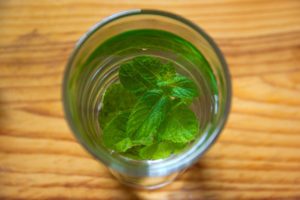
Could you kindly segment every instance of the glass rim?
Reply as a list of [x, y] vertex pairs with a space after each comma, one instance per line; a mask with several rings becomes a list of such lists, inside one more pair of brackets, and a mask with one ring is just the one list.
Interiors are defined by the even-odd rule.
[[[124, 174], [128, 174], [134, 176], [161, 176], [170, 174], [181, 170], [191, 165], [196, 162], [198, 158], [204, 154], [215, 142], [223, 129], [227, 121], [231, 106], [231, 101], [232, 89], [229, 69], [224, 57], [220, 49], [209, 35], [197, 25], [191, 21], [179, 15], [164, 11], [149, 9], [132, 9], [119, 12], [111, 15], [103, 19], [90, 28], [87, 32], [82, 35], [76, 43], [70, 56], [67, 62], [63, 77], [62, 94], [63, 107], [66, 120], [73, 134], [79, 142], [92, 156], [106, 165], [119, 172]], [[178, 21], [191, 28], [203, 37], [209, 44], [212, 48], [221, 64], [222, 69], [225, 77], [225, 82], [227, 87], [224, 112], [220, 120], [209, 138], [201, 148], [197, 149], [197, 153], [190, 153], [189, 156], [183, 156], [186, 154], [178, 154], [178, 156], [173, 159], [167, 160], [162, 160], [163, 162], [159, 163], [159, 161], [153, 161], [154, 167], [149, 165], [146, 170], [136, 170], [137, 165], [134, 165], [125, 167], [121, 167], [117, 165], [112, 165], [111, 160], [107, 159], [106, 160], [86, 145], [81, 139], [79, 131], [74, 124], [69, 106], [67, 90], [70, 71], [74, 60], [83, 45], [97, 30], [110, 23], [121, 18], [136, 15], [146, 15], [156, 15], [172, 19]], [[140, 167], [145, 167], [145, 165], [141, 165]], [[192, 149], [188, 149], [187, 153]], [[198, 144], [197, 142], [194, 146]]]

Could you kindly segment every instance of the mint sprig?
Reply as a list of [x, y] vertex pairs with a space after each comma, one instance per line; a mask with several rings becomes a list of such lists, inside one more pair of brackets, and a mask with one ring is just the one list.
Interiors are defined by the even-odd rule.
[[152, 160], [165, 158], [173, 154], [177, 153], [196, 137], [199, 130], [199, 123], [194, 113], [187, 107], [199, 94], [196, 86], [192, 80], [176, 73], [175, 68], [172, 63], [164, 63], [159, 58], [148, 56], [140, 56], [121, 64], [119, 72], [120, 83], [112, 84], [106, 91], [104, 96], [102, 108], [99, 115], [99, 123], [103, 130], [102, 139], [104, 145], [108, 148], [128, 156], [138, 159], [148, 159]]

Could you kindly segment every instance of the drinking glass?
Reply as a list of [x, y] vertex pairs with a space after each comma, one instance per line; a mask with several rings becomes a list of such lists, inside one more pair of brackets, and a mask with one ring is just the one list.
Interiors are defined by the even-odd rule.
[[[77, 139], [93, 156], [105, 165], [118, 180], [125, 184], [140, 188], [149, 189], [158, 188], [171, 182], [188, 167], [197, 161], [213, 144], [223, 128], [227, 119], [230, 108], [231, 96], [231, 85], [229, 72], [223, 55], [213, 40], [200, 28], [189, 20], [174, 14], [165, 11], [135, 9], [118, 13], [104, 19], [91, 28], [77, 43], [67, 65], [63, 82], [63, 101], [66, 119]], [[136, 160], [117, 153], [106, 148], [101, 141], [102, 128], [99, 123], [99, 113], [102, 107], [103, 94], [110, 85], [119, 81], [118, 72], [121, 63], [140, 55], [147, 55], [160, 57], [175, 63], [177, 72], [189, 77], [196, 83], [200, 95], [190, 107], [199, 120], [200, 128], [197, 138], [179, 153], [165, 159], [153, 160]]]

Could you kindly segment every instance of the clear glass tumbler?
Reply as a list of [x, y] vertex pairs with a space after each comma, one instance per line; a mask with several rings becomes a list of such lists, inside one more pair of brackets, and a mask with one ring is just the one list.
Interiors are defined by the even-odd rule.
[[[231, 95], [231, 83], [228, 68], [221, 52], [217, 46], [209, 36], [195, 24], [177, 15], [161, 11], [136, 9], [115, 14], [101, 21], [89, 30], [77, 43], [75, 49], [70, 58], [66, 68], [63, 85], [63, 100], [66, 118], [73, 132], [82, 145], [111, 171], [113, 175], [123, 183], [134, 187], [151, 189], [163, 186], [171, 182], [185, 169], [197, 161], [202, 154], [213, 144], [224, 126], [230, 109]], [[99, 112], [101, 110], [103, 94], [110, 85], [118, 81], [118, 68], [122, 62], [138, 55], [154, 55], [173, 61], [178, 64], [176, 70], [194, 80], [197, 85], [200, 95], [191, 108], [199, 119], [200, 127], [199, 136], [180, 153], [165, 159], [155, 160], [135, 160], [111, 151], [104, 147], [101, 141], [102, 130], [98, 120]], [[147, 35], [152, 30], [160, 30], [168, 33], [163, 36], [171, 34], [172, 38], [165, 37], [161, 38]], [[116, 40], [115, 36], [134, 30], [146, 30], [145, 35], [141, 34], [136, 35], [130, 34]]]

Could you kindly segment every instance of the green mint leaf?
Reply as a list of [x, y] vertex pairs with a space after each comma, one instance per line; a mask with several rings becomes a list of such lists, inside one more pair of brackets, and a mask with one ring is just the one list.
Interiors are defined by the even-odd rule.
[[164, 64], [157, 58], [152, 57], [148, 56], [139, 56], [121, 65], [119, 72], [119, 77], [121, 82], [125, 88], [137, 94], [142, 94], [149, 90], [157, 88], [157, 83], [159, 80], [162, 81], [169, 78], [175, 76], [176, 72], [174, 67], [170, 64]]
[[167, 64], [162, 64], [160, 70], [157, 82], [157, 86], [158, 84], [158, 83], [166, 80], [170, 80], [174, 78], [176, 75], [176, 71], [174, 65], [170, 63], [165, 63]]
[[189, 144], [185, 143], [172, 143], [174, 146], [174, 152], [172, 153], [177, 154], [181, 152], [183, 152], [181, 151], [185, 149], [184, 148]]
[[140, 159], [151, 159], [149, 160], [163, 159], [168, 157], [172, 154], [176, 154], [181, 152], [187, 145], [188, 144], [179, 143], [175, 143], [163, 141], [161, 142], [157, 142], [154, 144], [137, 149], [138, 151], [138, 153], [134, 152], [136, 156], [137, 155], [138, 155]]
[[183, 99], [191, 99], [198, 96], [199, 95], [198, 92], [197, 88], [193, 81], [183, 76], [179, 75], [177, 75], [174, 79], [174, 86], [172, 87], [172, 91], [171, 96], [172, 96]]
[[170, 101], [168, 97], [162, 95], [162, 91], [158, 90], [154, 90], [148, 92], [142, 96], [132, 110], [127, 124], [127, 133], [130, 138], [137, 144], [143, 144], [148, 145], [153, 142], [153, 137], [161, 123], [164, 119], [166, 115], [168, 109], [169, 101]]
[[139, 145], [138, 146], [134, 146], [126, 151], [123, 155], [124, 155], [130, 158], [134, 159], [139, 160], [141, 159], [139, 155], [140, 150], [146, 146]]
[[124, 152], [128, 150], [129, 149], [134, 146], [134, 145], [131, 140], [130, 138], [126, 138], [122, 140], [115, 144], [115, 150], [119, 152]]
[[156, 143], [145, 147], [141, 149], [140, 148], [139, 155], [141, 158], [142, 159], [146, 159], [153, 160], [166, 158], [170, 156], [174, 151], [175, 147], [176, 148], [172, 143], [166, 142], [159, 142], [161, 143]]
[[181, 75], [177, 75], [171, 79], [159, 82], [158, 85], [161, 87], [168, 88], [169, 92], [168, 92], [171, 97], [179, 98], [180, 99], [188, 104], [191, 103], [192, 99], [198, 96], [199, 95], [198, 92], [197, 88], [193, 81]]
[[128, 112], [124, 112], [114, 117], [107, 125], [104, 129], [102, 133], [102, 139], [105, 146], [110, 149], [117, 150], [118, 152], [122, 152], [127, 150], [128, 149], [128, 145], [124, 144], [121, 144], [125, 142], [120, 142], [127, 138], [126, 131], [126, 124], [128, 120], [130, 113]]
[[118, 84], [112, 84], [105, 92], [103, 102], [102, 100], [103, 105], [100, 111], [99, 118], [99, 123], [103, 130], [107, 124], [116, 116], [120, 113], [124, 111], [130, 111], [130, 110], [135, 104], [137, 100], [135, 96], [129, 91], [124, 88], [121, 84], [117, 83]]
[[160, 140], [168, 141], [176, 143], [186, 143], [192, 141], [195, 137], [199, 130], [199, 123], [194, 113], [188, 108], [184, 106], [180, 106], [170, 111], [165, 120], [160, 127], [158, 132], [158, 136]]
[[195, 97], [199, 96], [197, 88], [193, 81], [186, 77], [176, 73], [173, 63], [164, 63], [158, 58], [147, 56], [139, 56], [121, 65], [119, 71], [119, 76], [121, 84], [114, 84], [109, 87], [105, 93], [103, 100], [103, 105], [100, 111], [99, 118], [99, 122], [103, 130], [102, 139], [104, 144], [107, 148], [112, 149], [134, 159], [150, 159], [152, 160], [166, 158], [172, 154], [176, 154], [186, 147], [188, 143], [194, 139], [199, 129], [199, 123], [196, 117], [192, 111], [188, 109], [187, 105], [191, 103]]

